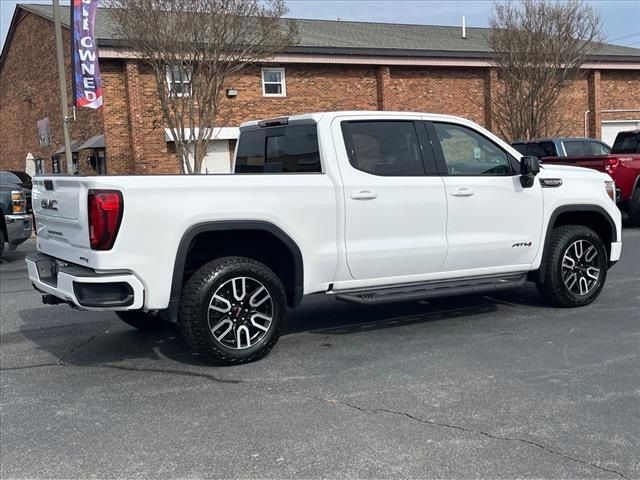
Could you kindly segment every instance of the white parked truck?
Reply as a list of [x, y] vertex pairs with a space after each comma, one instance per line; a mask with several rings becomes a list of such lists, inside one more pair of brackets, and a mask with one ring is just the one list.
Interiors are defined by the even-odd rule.
[[38, 254], [26, 258], [30, 280], [47, 303], [65, 303], [87, 310], [113, 310], [127, 323], [139, 328], [151, 328], [163, 321], [177, 322], [192, 349], [219, 364], [236, 364], [262, 358], [275, 344], [283, 327], [287, 308], [296, 308], [306, 294], [328, 294], [344, 301], [369, 304], [494, 291], [521, 286], [526, 280], [535, 281], [544, 297], [557, 306], [574, 307], [590, 304], [601, 292], [609, 269], [621, 256], [621, 216], [614, 202], [615, 186], [607, 174], [575, 167], [540, 166], [535, 158], [521, 156], [516, 149], [474, 123], [458, 117], [422, 113], [384, 112], [334, 112], [307, 114], [246, 123], [241, 126], [235, 159], [235, 174], [183, 176], [39, 176], [34, 180], [33, 203], [36, 217]]

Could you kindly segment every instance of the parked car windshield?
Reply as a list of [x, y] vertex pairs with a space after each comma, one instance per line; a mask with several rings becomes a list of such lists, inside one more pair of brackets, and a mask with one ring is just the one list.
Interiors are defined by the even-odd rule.
[[625, 154], [640, 153], [640, 132], [622, 132], [617, 135], [615, 142], [611, 151], [611, 153], [617, 154], [620, 153]]
[[7, 183], [11, 184], [20, 185], [24, 182], [18, 176], [11, 172], [7, 171], [0, 171], [0, 183]]
[[19, 178], [20, 178], [21, 182], [25, 184], [31, 184], [32, 182], [32, 177], [28, 174], [26, 172], [20, 171], [12, 171], [10, 172]]

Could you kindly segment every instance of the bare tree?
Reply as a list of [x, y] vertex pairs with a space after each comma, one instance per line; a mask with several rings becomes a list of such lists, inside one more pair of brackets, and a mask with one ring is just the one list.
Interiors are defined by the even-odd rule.
[[164, 121], [172, 133], [177, 153], [177, 160], [183, 173], [200, 173], [203, 161], [217, 125], [222, 90], [228, 77], [251, 64], [265, 60], [294, 41], [296, 33], [294, 24], [282, 18], [288, 11], [284, 0], [107, 0], [116, 24], [117, 35], [130, 48], [153, 70]]
[[510, 140], [527, 139], [558, 134], [562, 123], [557, 121], [562, 112], [559, 103], [564, 88], [584, 74], [581, 69], [590, 55], [596, 53], [602, 40], [601, 19], [595, 10], [582, 0], [521, 0], [517, 2], [495, 2], [488, 41], [494, 52], [499, 81], [499, 94], [492, 99], [493, 111], [499, 133]]

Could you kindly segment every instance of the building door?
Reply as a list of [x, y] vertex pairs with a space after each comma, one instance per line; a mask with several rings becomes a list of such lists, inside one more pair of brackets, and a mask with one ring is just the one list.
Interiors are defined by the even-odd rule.
[[202, 173], [210, 174], [217, 173], [231, 173], [231, 161], [229, 147], [229, 140], [215, 140], [210, 143], [206, 154], [202, 164]]

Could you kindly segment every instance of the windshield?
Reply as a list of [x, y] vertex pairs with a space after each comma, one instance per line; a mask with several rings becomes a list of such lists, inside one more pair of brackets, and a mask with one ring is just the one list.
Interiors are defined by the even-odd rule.
[[1, 173], [0, 171], [0, 183], [6, 183], [19, 185], [23, 183], [23, 182], [18, 176], [11, 172], [6, 171], [2, 171]]

